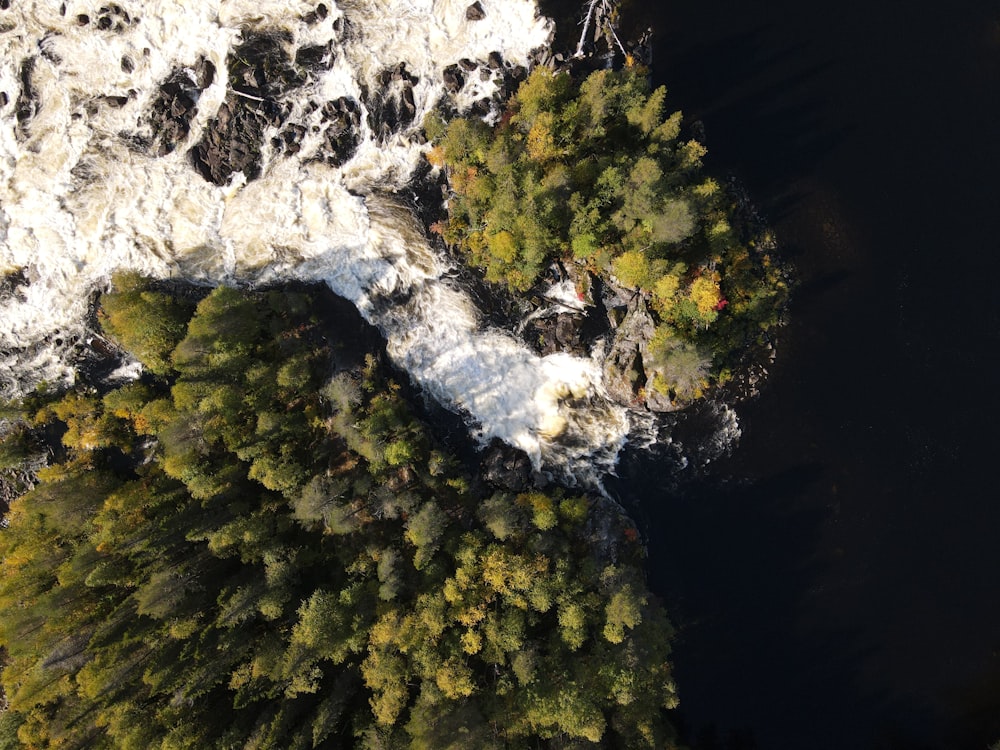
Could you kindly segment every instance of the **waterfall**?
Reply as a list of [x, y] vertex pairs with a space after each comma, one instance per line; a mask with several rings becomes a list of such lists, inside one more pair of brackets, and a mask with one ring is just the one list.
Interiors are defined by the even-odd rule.
[[[471, 13], [465, 0], [342, 0], [340, 4], [289, 1], [222, 0], [192, 4], [163, 0], [110, 4], [95, 15], [89, 5], [69, 0], [63, 5], [23, 1], [0, 13], [0, 272], [9, 276], [0, 293], [0, 389], [13, 397], [42, 381], [71, 383], [70, 351], [85, 331], [88, 302], [117, 269], [207, 283], [264, 283], [290, 279], [325, 282], [383, 332], [390, 356], [419, 386], [445, 406], [467, 416], [474, 435], [484, 441], [497, 437], [528, 452], [536, 468], [590, 483], [611, 469], [629, 431], [629, 415], [605, 397], [598, 362], [564, 354], [539, 357], [512, 335], [485, 326], [471, 298], [448, 276], [449, 264], [428, 242], [412, 214], [391, 196], [407, 183], [421, 159], [420, 122], [444, 96], [459, 111], [495, 94], [505, 66], [528, 65], [530, 55], [551, 39], [551, 25], [530, 0], [480, 0], [481, 13]], [[251, 148], [233, 144], [233, 133], [250, 134]]]

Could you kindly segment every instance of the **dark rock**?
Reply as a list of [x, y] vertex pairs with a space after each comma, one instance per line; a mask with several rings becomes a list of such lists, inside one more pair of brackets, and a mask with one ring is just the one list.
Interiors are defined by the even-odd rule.
[[121, 58], [120, 65], [123, 72], [128, 73], [132, 73], [134, 70], [134, 64], [130, 57], [126, 55]]
[[445, 68], [443, 72], [443, 82], [446, 90], [452, 93], [457, 93], [464, 85], [465, 81], [465, 77], [458, 65], [453, 64]]
[[28, 137], [30, 122], [38, 111], [40, 106], [38, 95], [33, 86], [32, 78], [36, 61], [35, 56], [24, 59], [20, 67], [19, 74], [21, 89], [15, 103], [15, 115], [17, 123], [15, 130], [15, 136], [22, 141]]
[[[135, 24], [139, 21], [138, 17], [134, 18], [123, 8], [119, 5], [113, 3], [102, 7], [98, 10], [96, 25], [101, 30], [119, 33], [123, 32], [126, 28]], [[85, 25], [90, 19], [84, 14], [77, 15], [77, 22], [81, 25]]]
[[356, 152], [360, 141], [358, 130], [360, 123], [360, 109], [356, 101], [345, 96], [336, 100], [325, 103], [322, 108], [321, 121], [327, 123], [323, 135], [322, 144], [316, 157], [337, 168], [350, 160]]
[[198, 88], [203, 90], [211, 86], [214, 81], [216, 70], [214, 63], [203, 57], [199, 59], [194, 69], [195, 75], [195, 80]]
[[584, 356], [587, 352], [581, 341], [581, 330], [585, 320], [584, 314], [578, 313], [560, 312], [554, 315], [548, 315], [532, 319], [525, 328], [525, 339], [537, 348], [540, 354], [546, 355], [558, 352], [565, 352]]
[[556, 317], [555, 335], [558, 342], [565, 347], [572, 347], [579, 343], [579, 316], [564, 313], [560, 313]]
[[383, 143], [394, 133], [398, 133], [412, 124], [416, 114], [413, 87], [420, 79], [407, 70], [404, 62], [397, 65], [380, 71], [375, 79], [380, 89], [374, 92], [365, 91], [365, 103], [368, 110], [368, 123], [371, 130], [377, 135], [377, 139]]
[[523, 451], [508, 445], [495, 438], [484, 451], [481, 466], [481, 475], [485, 481], [500, 489], [516, 492], [520, 492], [530, 488], [532, 481], [532, 467], [529, 458]]
[[308, 13], [302, 17], [304, 22], [311, 25], [323, 20], [327, 17], [329, 12], [326, 4], [320, 3], [315, 10]]
[[324, 70], [328, 70], [333, 64], [335, 57], [332, 46], [332, 42], [325, 45], [319, 45], [300, 48], [296, 53], [295, 60], [296, 64], [301, 67], [312, 73]]
[[466, 9], [466, 16], [467, 20], [474, 21], [478, 21], [485, 18], [486, 14], [479, 0], [477, 0]]
[[[235, 173], [242, 171], [248, 181], [259, 177], [261, 170], [261, 151], [268, 127], [281, 127], [288, 118], [290, 107], [279, 100], [286, 94], [309, 81], [308, 71], [303, 71], [303, 66], [294, 64], [286, 48], [292, 39], [288, 32], [250, 33], [243, 43], [233, 50], [227, 58], [229, 92], [218, 114], [206, 128], [201, 140], [191, 151], [191, 163], [205, 179], [219, 185], [226, 185]], [[325, 47], [307, 48], [306, 61], [326, 64], [329, 52]], [[289, 142], [282, 138], [287, 153], [294, 153], [300, 148], [301, 137], [293, 136]]]
[[493, 76], [493, 71], [490, 69], [485, 67], [480, 70], [480, 79], [485, 82], [490, 80]]
[[401, 100], [403, 108], [407, 114], [407, 119], [412, 122], [416, 112], [416, 109], [412, 87], [407, 87], [403, 89]]
[[44, 36], [39, 45], [40, 55], [55, 65], [60, 65], [63, 61], [61, 57], [53, 48], [52, 39], [59, 36], [57, 33], [49, 33]]
[[465, 70], [469, 72], [475, 71], [479, 67], [478, 63], [470, 59], [466, 58], [459, 59], [459, 65]]
[[183, 68], [175, 69], [160, 87], [147, 116], [147, 120], [153, 132], [151, 148], [154, 153], [159, 156], [165, 155], [175, 150], [179, 144], [187, 138], [190, 128], [190, 124], [197, 112], [197, 103], [203, 90], [213, 80], [215, 69], [213, 64], [205, 58], [200, 58], [193, 68]]
[[24, 267], [4, 273], [0, 277], [0, 302], [5, 302], [15, 296], [22, 296], [19, 292], [23, 287], [27, 287], [30, 283], [26, 270]]
[[490, 67], [496, 69], [500, 69], [504, 67], [504, 61], [502, 56], [497, 50], [489, 53], [487, 60]]
[[524, 66], [520, 65], [516, 65], [512, 70], [510, 76], [516, 81], [524, 80], [527, 76], [527, 70]]
[[490, 98], [484, 97], [475, 102], [472, 107], [473, 112], [479, 115], [485, 115], [489, 114], [494, 104]]

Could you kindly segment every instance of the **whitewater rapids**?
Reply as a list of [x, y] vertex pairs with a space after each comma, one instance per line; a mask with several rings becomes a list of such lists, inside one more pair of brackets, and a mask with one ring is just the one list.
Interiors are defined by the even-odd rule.
[[[493, 93], [499, 82], [484, 63], [497, 53], [506, 65], [529, 65], [529, 56], [551, 39], [551, 24], [529, 0], [480, 0], [483, 18], [467, 18], [468, 0], [344, 0], [338, 5], [290, 0], [145, 1], [97, 7], [82, 1], [21, 0], [0, 13], [0, 274], [19, 272], [24, 283], [0, 293], [0, 392], [14, 398], [41, 382], [72, 383], [71, 342], [84, 337], [88, 300], [120, 269], [204, 283], [256, 284], [291, 279], [325, 282], [383, 331], [391, 357], [428, 393], [449, 408], [468, 416], [477, 439], [499, 438], [527, 452], [537, 469], [588, 482], [611, 470], [629, 431], [628, 414], [606, 398], [597, 361], [561, 354], [539, 357], [509, 334], [485, 328], [471, 298], [444, 277], [450, 266], [433, 250], [413, 216], [391, 196], [406, 185], [426, 148], [417, 136], [422, 117], [445, 96], [460, 110]], [[356, 148], [341, 165], [317, 160], [318, 127], [306, 127], [298, 152], [289, 156], [274, 147], [277, 126], [262, 142], [259, 178], [237, 172], [225, 185], [212, 184], [193, 168], [191, 153], [226, 101], [230, 53], [252, 33], [277, 34], [293, 58], [296, 50], [329, 48], [333, 63], [303, 85], [281, 96], [288, 118], [310, 125], [310, 102], [352, 101], [357, 108]], [[135, 146], [151, 138], [149, 112], [165, 80], [178, 71], [193, 71], [207, 60], [217, 73], [198, 93], [189, 133], [165, 156]], [[416, 115], [391, 133], [373, 131], [367, 103], [398, 64], [405, 63]], [[444, 68], [464, 60], [482, 62], [483, 75], [470, 74], [457, 91], [446, 86]], [[108, 21], [97, 18], [109, 8], [118, 15]]]

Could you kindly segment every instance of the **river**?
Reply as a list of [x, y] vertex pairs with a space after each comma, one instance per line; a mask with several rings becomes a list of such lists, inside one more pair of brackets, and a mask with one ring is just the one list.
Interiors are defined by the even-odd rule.
[[[732, 455], [677, 477], [674, 464], [637, 453], [623, 459], [615, 492], [641, 515], [649, 542], [651, 579], [679, 625], [675, 655], [683, 731], [703, 748], [981, 748], [1000, 735], [1000, 544], [1000, 510], [992, 472], [999, 398], [991, 354], [998, 349], [995, 177], [1000, 158], [1000, 8], [979, 2], [896, 9], [859, 3], [706, 2], [646, 7], [644, 21], [656, 26], [655, 76], [669, 85], [673, 104], [704, 123], [712, 170], [737, 173], [773, 224], [802, 282], [762, 396], [738, 408], [743, 438]], [[613, 457], [628, 425], [604, 403], [587, 361], [536, 358], [510, 339], [477, 332], [478, 316], [460, 297], [448, 297], [471, 347], [443, 368], [431, 367], [450, 338], [414, 332], [412, 310], [436, 310], [448, 275], [380, 196], [404, 184], [420, 148], [410, 136], [383, 138], [361, 118], [358, 152], [339, 165], [316, 162], [321, 136], [305, 135], [296, 158], [278, 158], [265, 138], [259, 182], [211, 185], [195, 174], [182, 150], [163, 154], [142, 145], [158, 90], [177, 82], [199, 106], [181, 133], [188, 147], [217, 124], [227, 89], [224, 75], [208, 81], [206, 59], [223, 72], [241, 25], [265, 19], [300, 52], [335, 51], [327, 70], [287, 97], [289, 122], [312, 134], [328, 124], [310, 103], [334, 105], [334, 120], [377, 105], [362, 90], [381, 80], [422, 116], [438, 94], [441, 63], [501, 53], [519, 63], [547, 36], [528, 2], [483, 2], [487, 19], [469, 27], [464, 0], [389, 3], [393, 11], [365, 17], [365, 4], [342, 3], [349, 13], [286, 0], [226, 3], [224, 13], [198, 15], [166, 0], [144, 6], [145, 18], [84, 19], [83, 4], [5, 8], [17, 17], [2, 33], [0, 165], [0, 270], [26, 269], [27, 287], [2, 302], [3, 388], [66, 376], [66, 360], [55, 349], [77, 329], [89, 296], [117, 267], [205, 281], [322, 280], [352, 300], [388, 335], [390, 350], [428, 392], [477, 420], [482, 437], [502, 436], [545, 462], [577, 467]], [[546, 456], [545, 430], [575, 422], [596, 440], [578, 456]], [[562, 394], [590, 394], [579, 415], [559, 413]], [[228, 97], [264, 103], [265, 90]], [[400, 299], [411, 305], [404, 313], [384, 304]], [[524, 378], [503, 378], [513, 362]], [[467, 383], [494, 383], [470, 394]]]
[[668, 86], [671, 105], [705, 124], [710, 169], [738, 174], [774, 227], [801, 280], [777, 360], [761, 397], [738, 408], [744, 437], [733, 455], [677, 487], [668, 487], [653, 461], [630, 457], [623, 466], [620, 493], [645, 513], [653, 585], [667, 600], [679, 629], [675, 655], [685, 733], [704, 748], [825, 749], [983, 748], [1000, 737], [1000, 511], [995, 476], [1000, 401], [995, 357], [1000, 344], [996, 175], [1000, 162], [1000, 4], [967, 1], [939, 4], [709, 0], [656, 6], [641, 20], [656, 27], [655, 78]]

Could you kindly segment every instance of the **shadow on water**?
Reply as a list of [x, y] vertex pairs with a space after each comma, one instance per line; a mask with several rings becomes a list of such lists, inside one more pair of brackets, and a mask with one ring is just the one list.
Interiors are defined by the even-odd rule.
[[[635, 513], [641, 529], [651, 540], [648, 565], [651, 587], [662, 594], [677, 630], [674, 658], [682, 709], [675, 718], [685, 740], [701, 750], [747, 750], [766, 747], [754, 734], [755, 717], [772, 712], [765, 702], [782, 687], [774, 684], [780, 674], [761, 671], [761, 663], [808, 657], [806, 647], [789, 640], [787, 633], [796, 620], [803, 591], [816, 576], [818, 563], [811, 553], [818, 541], [827, 510], [800, 506], [795, 500], [824, 480], [824, 468], [817, 463], [803, 464], [754, 480], [733, 481], [693, 478], [665, 488], [657, 479], [657, 458], [632, 454], [622, 457], [619, 480], [609, 484], [630, 512]], [[726, 715], [726, 726], [720, 729], [715, 723], [715, 714]]]
[[[821, 162], [834, 153], [854, 133], [855, 125], [828, 117], [826, 100], [817, 92], [835, 65], [831, 58], [819, 57], [805, 42], [774, 47], [764, 26], [690, 46], [667, 60], [654, 60], [654, 83], [668, 87], [668, 106], [682, 107], [687, 122], [703, 122], [710, 169], [728, 169], [738, 163], [737, 176], [751, 187], [754, 195], [767, 201], [761, 207], [771, 221], [777, 221], [793, 212], [802, 198], [797, 187], [798, 181], [813, 174]], [[733, 70], [744, 71], [745, 75], [733, 76]]]

